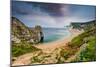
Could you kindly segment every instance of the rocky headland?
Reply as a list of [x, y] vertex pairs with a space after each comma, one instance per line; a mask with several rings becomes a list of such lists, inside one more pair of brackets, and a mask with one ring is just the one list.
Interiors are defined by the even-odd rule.
[[11, 22], [12, 26], [11, 39], [12, 42], [14, 43], [18, 43], [25, 42], [34, 44], [38, 43], [43, 42], [43, 40], [44, 36], [42, 31], [42, 27], [37, 25], [38, 26], [36, 26], [32, 29], [29, 28], [18, 19], [14, 17], [12, 17], [12, 24]]

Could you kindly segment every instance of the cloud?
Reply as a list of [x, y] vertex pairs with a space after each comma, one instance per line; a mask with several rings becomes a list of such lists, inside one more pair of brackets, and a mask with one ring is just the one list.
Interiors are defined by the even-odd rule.
[[25, 2], [13, 1], [12, 6], [12, 16], [14, 16], [21, 20], [21, 21], [27, 25], [27, 26], [32, 27], [36, 25], [42, 25], [44, 27], [63, 27], [71, 23], [72, 22], [81, 22], [85, 21], [84, 22], [95, 19], [95, 6], [84, 6], [80, 5], [64, 4], [57, 4], [45, 3], [29, 2]]
[[[44, 3], [38, 3], [34, 2], [36, 3], [30, 2], [23, 2], [17, 1], [13, 1], [12, 6], [13, 15], [14, 14], [22, 14], [23, 15], [32, 14], [36, 15], [34, 14], [39, 15], [43, 15], [42, 12], [45, 12], [52, 16], [58, 17], [65, 16], [67, 13], [66, 11], [68, 11], [66, 10], [67, 8], [68, 7], [62, 4], [58, 4]], [[66, 14], [64, 13], [66, 12]]]

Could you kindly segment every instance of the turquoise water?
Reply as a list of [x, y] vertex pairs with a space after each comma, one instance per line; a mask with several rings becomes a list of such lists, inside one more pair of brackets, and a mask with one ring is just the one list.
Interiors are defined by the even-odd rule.
[[66, 36], [69, 36], [70, 34], [69, 30], [67, 29], [69, 28], [43, 28], [44, 40], [44, 42], [52, 42], [60, 39]]

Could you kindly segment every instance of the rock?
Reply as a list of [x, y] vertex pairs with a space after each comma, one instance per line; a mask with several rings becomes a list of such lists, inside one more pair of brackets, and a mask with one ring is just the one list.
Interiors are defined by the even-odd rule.
[[38, 43], [43, 42], [44, 38], [43, 31], [42, 32], [42, 27], [38, 25], [33, 28], [35, 29], [32, 30], [28, 27], [22, 22], [18, 19], [14, 17], [12, 17], [12, 24], [11, 22], [12, 26], [11, 37], [11, 41], [14, 43], [20, 43], [25, 42], [29, 43], [34, 44]]
[[35, 25], [34, 31], [37, 35], [36, 36], [37, 41], [41, 43], [42, 41], [43, 43], [44, 37], [42, 30], [42, 27], [37, 25], [36, 27]]
[[19, 39], [13, 35], [11, 35], [11, 41], [16, 43], [20, 43], [21, 42], [20, 39]]

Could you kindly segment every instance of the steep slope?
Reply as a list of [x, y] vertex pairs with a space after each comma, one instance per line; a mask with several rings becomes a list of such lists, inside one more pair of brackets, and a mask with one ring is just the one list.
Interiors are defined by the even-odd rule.
[[[41, 40], [38, 40], [42, 37], [40, 36], [38, 36], [42, 31], [40, 26], [37, 26], [33, 29], [35, 30], [33, 31], [26, 26], [24, 25], [26, 24], [24, 24], [18, 19], [14, 17], [12, 17], [12, 24], [11, 22], [12, 26], [11, 37], [12, 40], [10, 40], [14, 43], [18, 43], [22, 42], [33, 43], [31, 44], [37, 43]], [[39, 31], [37, 28], [39, 27]]]
[[12, 42], [17, 43], [19, 43], [23, 41], [32, 42], [33, 38], [32, 37], [32, 33], [33, 35], [32, 31], [27, 28], [21, 21], [14, 17], [12, 17], [12, 30], [11, 34], [12, 38]]
[[[95, 61], [96, 60], [96, 21], [94, 20], [95, 21], [87, 22], [87, 23], [81, 23], [82, 24], [78, 23], [78, 24], [80, 27], [78, 29], [81, 27], [81, 29], [84, 29], [84, 33], [81, 34], [78, 36], [72, 39], [72, 41], [69, 44], [70, 47], [74, 49], [77, 48], [83, 45], [83, 44], [87, 44], [87, 46], [85, 47], [85, 50], [81, 51], [80, 54], [75, 57], [73, 60], [71, 60], [71, 62], [77, 62], [77, 61], [79, 62], [79, 61]], [[77, 26], [77, 22], [75, 26]], [[81, 27], [83, 25], [83, 27]], [[74, 25], [73, 25], [74, 26]]]
[[[36, 26], [34, 29], [34, 31], [31, 30], [24, 24], [18, 19], [14, 17], [12, 17], [11, 27], [12, 26], [11, 30], [12, 28], [11, 33], [11, 39], [12, 49], [12, 53], [13, 57], [17, 57], [23, 54], [30, 52], [40, 50], [32, 45], [36, 45], [34, 44], [38, 43], [41, 41], [39, 39], [42, 37], [38, 36], [40, 33], [40, 31], [43, 31], [40, 29], [41, 27], [40, 26]], [[39, 27], [39, 29], [38, 31], [36, 28], [37, 27]], [[36, 32], [37, 31], [39, 32]]]

